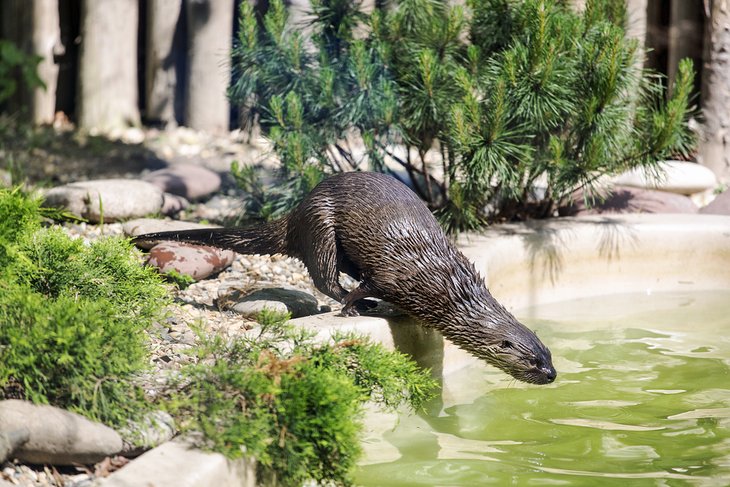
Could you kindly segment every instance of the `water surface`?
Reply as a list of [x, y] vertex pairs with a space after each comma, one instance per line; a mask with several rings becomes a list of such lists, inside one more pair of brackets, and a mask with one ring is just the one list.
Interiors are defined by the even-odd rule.
[[368, 486], [589, 485], [654, 486], [730, 486], [730, 291], [644, 295], [619, 295], [577, 300], [516, 312], [552, 350], [558, 378], [554, 384], [539, 387], [517, 383], [495, 369], [480, 365], [466, 368], [447, 379], [442, 399], [433, 403], [428, 414], [391, 416], [374, 414], [368, 419], [371, 430], [365, 442], [366, 456], [355, 482]]

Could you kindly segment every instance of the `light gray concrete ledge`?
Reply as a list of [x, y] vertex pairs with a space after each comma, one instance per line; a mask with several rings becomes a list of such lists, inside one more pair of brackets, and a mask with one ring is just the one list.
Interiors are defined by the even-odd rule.
[[123, 468], [115, 472], [107, 478], [96, 481], [95, 485], [99, 487], [256, 487], [255, 462], [244, 460], [230, 460], [221, 454], [204, 452], [191, 447], [183, 441], [174, 440], [165, 443], [145, 453]]

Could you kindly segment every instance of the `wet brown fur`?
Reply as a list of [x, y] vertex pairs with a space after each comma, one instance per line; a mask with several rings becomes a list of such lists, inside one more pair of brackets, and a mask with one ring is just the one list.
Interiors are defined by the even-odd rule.
[[[492, 297], [475, 268], [446, 236], [425, 204], [407, 187], [390, 176], [374, 173], [351, 172], [333, 176], [321, 183], [286, 217], [257, 227], [244, 229], [212, 229], [157, 233], [139, 236], [136, 240], [176, 240], [212, 245], [247, 254], [285, 254], [301, 260], [307, 268], [316, 287], [325, 294], [344, 304], [343, 315], [357, 315], [357, 302], [368, 297], [379, 298], [394, 304], [431, 326], [461, 347], [523, 381], [535, 383], [550, 383], [556, 378], [549, 351], [531, 330], [520, 323]], [[340, 285], [339, 272], [345, 272], [361, 283], [350, 293]]]

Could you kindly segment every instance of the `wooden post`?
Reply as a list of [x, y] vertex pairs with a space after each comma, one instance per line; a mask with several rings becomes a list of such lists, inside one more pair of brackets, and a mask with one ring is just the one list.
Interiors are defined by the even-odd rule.
[[105, 132], [126, 127], [139, 125], [140, 121], [138, 105], [137, 68], [138, 0], [83, 0], [81, 11], [81, 39], [79, 69], [78, 114], [79, 126], [88, 129], [94, 128]]
[[[179, 56], [184, 56], [184, 41], [181, 22], [183, 0], [152, 0], [147, 2], [147, 26], [145, 79], [146, 101], [145, 115], [148, 120], [165, 124], [175, 124], [177, 120], [176, 114], [182, 119], [182, 102], [177, 106], [177, 101], [178, 79]], [[178, 47], [182, 52], [178, 53]]]
[[55, 60], [56, 56], [63, 54], [64, 50], [61, 40], [58, 0], [33, 0], [33, 19], [32, 42], [35, 53], [43, 57], [43, 59], [38, 66], [38, 75], [45, 85], [45, 89], [39, 88], [34, 90], [31, 102], [31, 118], [34, 124], [50, 124], [54, 120], [56, 105], [56, 91], [58, 79], [59, 67]]
[[705, 51], [703, 68], [702, 109], [704, 118], [703, 137], [700, 148], [700, 162], [714, 171], [721, 181], [730, 183], [730, 55], [730, 0], [714, 0], [711, 4], [710, 16], [707, 20], [706, 29]]
[[229, 130], [230, 109], [227, 93], [230, 80], [230, 52], [232, 47], [234, 0], [190, 0], [186, 2], [189, 40], [188, 49], [188, 74], [185, 95], [185, 124], [195, 129], [216, 132], [223, 132]]
[[672, 0], [670, 7], [670, 20], [668, 46], [668, 62], [667, 71], [670, 87], [674, 84], [679, 63], [683, 58], [690, 58], [694, 60], [697, 70], [701, 66], [702, 54], [704, 13], [703, 0]]

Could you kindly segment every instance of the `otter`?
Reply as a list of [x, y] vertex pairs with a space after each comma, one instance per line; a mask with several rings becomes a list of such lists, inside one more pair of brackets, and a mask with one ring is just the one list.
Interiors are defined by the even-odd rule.
[[[552, 383], [556, 377], [549, 350], [529, 328], [522, 324], [493, 298], [473, 264], [453, 245], [423, 201], [403, 183], [386, 174], [363, 172], [348, 172], [331, 176], [316, 186], [295, 209], [283, 218], [250, 228], [213, 229], [161, 232], [136, 236], [135, 242], [169, 240], [216, 246], [245, 254], [284, 254], [299, 259], [306, 266], [316, 288], [344, 305], [341, 315], [354, 316], [373, 303], [369, 297], [382, 299], [399, 307], [426, 325], [436, 328], [447, 338], [470, 353], [522, 381], [535, 384]], [[338, 280], [341, 271], [360, 282], [351, 292], [343, 288]]]

